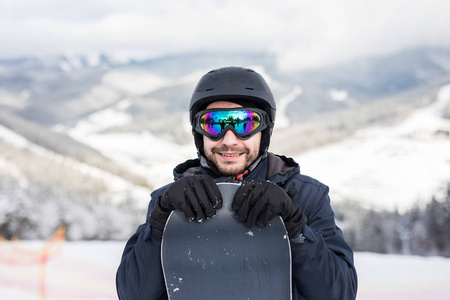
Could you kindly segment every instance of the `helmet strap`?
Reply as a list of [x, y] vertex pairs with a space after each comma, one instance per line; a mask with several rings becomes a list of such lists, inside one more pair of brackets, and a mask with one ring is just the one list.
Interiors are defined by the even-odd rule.
[[261, 134], [261, 140], [260, 145], [259, 156], [263, 156], [267, 155], [268, 147], [269, 149], [271, 135], [272, 131], [272, 128], [268, 127], [262, 131]]

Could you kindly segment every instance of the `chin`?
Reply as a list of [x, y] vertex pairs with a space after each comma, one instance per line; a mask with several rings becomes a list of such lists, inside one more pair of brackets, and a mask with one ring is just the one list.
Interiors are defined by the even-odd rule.
[[244, 172], [244, 168], [241, 166], [221, 166], [218, 168], [220, 173], [225, 176], [235, 176], [243, 172]]

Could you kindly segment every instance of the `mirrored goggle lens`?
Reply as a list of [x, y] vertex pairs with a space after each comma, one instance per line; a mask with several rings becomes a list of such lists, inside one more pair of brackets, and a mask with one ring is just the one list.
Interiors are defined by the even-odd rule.
[[245, 135], [250, 133], [256, 129], [261, 125], [261, 116], [257, 112], [246, 110], [236, 110], [234, 111], [214, 111], [208, 112], [204, 114], [200, 117], [200, 125], [201, 129], [208, 133], [212, 135], [220, 135], [224, 131], [227, 126], [232, 125], [236, 133], [241, 135]]

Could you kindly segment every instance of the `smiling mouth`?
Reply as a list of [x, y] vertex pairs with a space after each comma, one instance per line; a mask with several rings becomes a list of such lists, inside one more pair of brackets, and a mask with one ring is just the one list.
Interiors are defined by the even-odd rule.
[[248, 150], [246, 148], [240, 147], [229, 147], [224, 146], [220, 147], [216, 147], [211, 149], [212, 154], [216, 154], [224, 159], [229, 159], [238, 158], [246, 154], [248, 154]]
[[223, 153], [218, 153], [222, 156], [227, 157], [236, 157], [242, 155], [242, 153], [231, 154]]

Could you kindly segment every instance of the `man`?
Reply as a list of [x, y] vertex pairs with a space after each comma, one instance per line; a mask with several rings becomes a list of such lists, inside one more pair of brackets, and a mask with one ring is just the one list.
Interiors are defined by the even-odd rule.
[[328, 187], [317, 181], [300, 173], [298, 164], [292, 159], [267, 152], [275, 119], [275, 102], [269, 87], [262, 76], [250, 69], [230, 67], [211, 71], [202, 77], [194, 91], [190, 105], [190, 120], [199, 158], [187, 161], [174, 169], [175, 182], [152, 192], [146, 223], [141, 225], [127, 243], [117, 274], [117, 288], [120, 299], [167, 299], [160, 258], [161, 239], [165, 223], [172, 210], [179, 208], [190, 221], [206, 222], [219, 211], [222, 205], [221, 194], [213, 180], [217, 178], [228, 177], [242, 182], [233, 199], [232, 207], [238, 219], [248, 226], [264, 226], [274, 217], [278, 215], [283, 219], [291, 242], [293, 299], [333, 299], [337, 300], [356, 299], [357, 277], [353, 262], [353, 252], [344, 240], [341, 230], [336, 226], [328, 194]]

